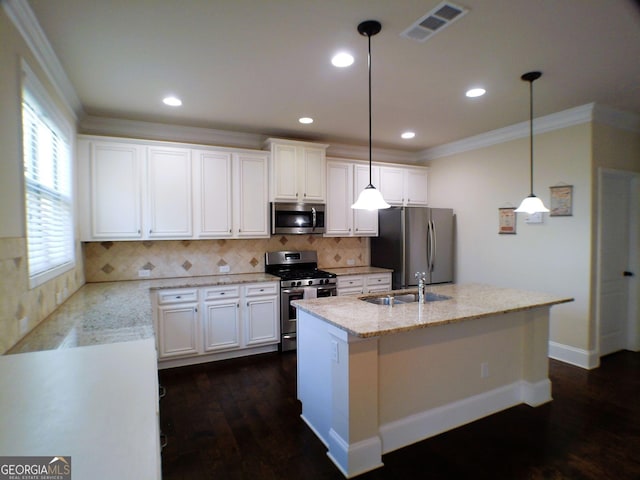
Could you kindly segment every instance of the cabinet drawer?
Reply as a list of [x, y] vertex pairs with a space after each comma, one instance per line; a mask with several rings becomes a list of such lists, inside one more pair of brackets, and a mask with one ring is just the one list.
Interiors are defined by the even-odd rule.
[[273, 295], [278, 293], [279, 286], [279, 282], [270, 282], [268, 283], [254, 284], [245, 287], [245, 296], [249, 297], [250, 296]]
[[345, 287], [345, 288], [354, 287], [362, 287], [364, 284], [364, 276], [337, 276], [337, 284], [338, 288]]
[[367, 279], [368, 286], [373, 286], [385, 284], [391, 284], [391, 273], [383, 273], [381, 274], [370, 274]]
[[226, 286], [207, 287], [203, 289], [203, 294], [204, 300], [211, 300], [229, 298], [235, 298], [239, 297], [240, 293], [240, 289], [238, 285], [224, 285]]
[[193, 289], [187, 290], [174, 290], [158, 291], [158, 304], [171, 304], [175, 303], [196, 302], [198, 299], [198, 294], [197, 290]]

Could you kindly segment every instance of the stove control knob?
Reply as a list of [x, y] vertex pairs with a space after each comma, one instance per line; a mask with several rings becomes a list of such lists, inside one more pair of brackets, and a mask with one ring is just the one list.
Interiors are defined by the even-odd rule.
[[308, 282], [308, 285], [312, 285], [313, 283], [312, 279], [311, 281], [310, 279]]
[[294, 281], [295, 286], [301, 286], [301, 282], [299, 281], [295, 282]]

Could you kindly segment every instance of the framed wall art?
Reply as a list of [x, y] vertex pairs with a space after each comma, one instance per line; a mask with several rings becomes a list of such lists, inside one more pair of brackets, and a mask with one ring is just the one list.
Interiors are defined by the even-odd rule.
[[563, 185], [561, 186], [554, 186], [550, 187], [550, 216], [572, 216], [572, 209], [573, 185]]
[[504, 207], [499, 209], [499, 234], [516, 234], [516, 218], [515, 207]]

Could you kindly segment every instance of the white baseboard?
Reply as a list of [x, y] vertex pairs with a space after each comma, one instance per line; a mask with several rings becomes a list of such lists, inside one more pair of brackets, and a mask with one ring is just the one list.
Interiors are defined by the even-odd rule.
[[455, 402], [412, 415], [396, 421], [385, 424], [380, 427], [380, 435], [382, 439], [382, 449], [384, 454], [458, 427], [521, 403], [525, 403], [536, 406], [551, 400], [550, 392], [551, 384], [547, 379], [535, 384], [520, 381], [480, 394]]
[[549, 343], [549, 351], [548, 356], [553, 359], [586, 369], [593, 369], [598, 367], [600, 363], [598, 353], [594, 350], [590, 351], [551, 341]]
[[329, 435], [329, 450], [327, 454], [333, 462], [343, 474], [348, 479], [383, 466], [381, 459], [382, 451], [382, 445], [379, 436], [369, 438], [355, 443], [349, 444], [334, 430], [330, 428]]

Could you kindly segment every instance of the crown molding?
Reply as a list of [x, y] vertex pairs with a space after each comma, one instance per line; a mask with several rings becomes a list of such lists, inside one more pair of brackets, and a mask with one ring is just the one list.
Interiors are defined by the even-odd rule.
[[[373, 148], [372, 151], [373, 162], [399, 163], [406, 164], [415, 164], [419, 162], [415, 152], [409, 152], [398, 150], [377, 148]], [[327, 150], [327, 156], [338, 158], [342, 158], [368, 161], [369, 157], [369, 151], [368, 146], [360, 146], [344, 144], [337, 144], [331, 143]]]
[[85, 116], [80, 122], [78, 129], [80, 133], [84, 134], [140, 138], [144, 139], [221, 146], [262, 150], [263, 144], [267, 137], [266, 135], [221, 130], [199, 127], [184, 126], [106, 117], [90, 116]]
[[[529, 122], [525, 121], [517, 124], [487, 132], [458, 141], [426, 149], [418, 153], [418, 160], [427, 161], [494, 145], [529, 136]], [[534, 119], [533, 124], [534, 134], [540, 134], [571, 126], [589, 122], [593, 120], [594, 103], [588, 104]]]
[[26, 0], [2, 0], [2, 7], [23, 38], [38, 63], [58, 94], [66, 104], [67, 107], [74, 116], [76, 120], [83, 112], [82, 104], [52, 47]]

